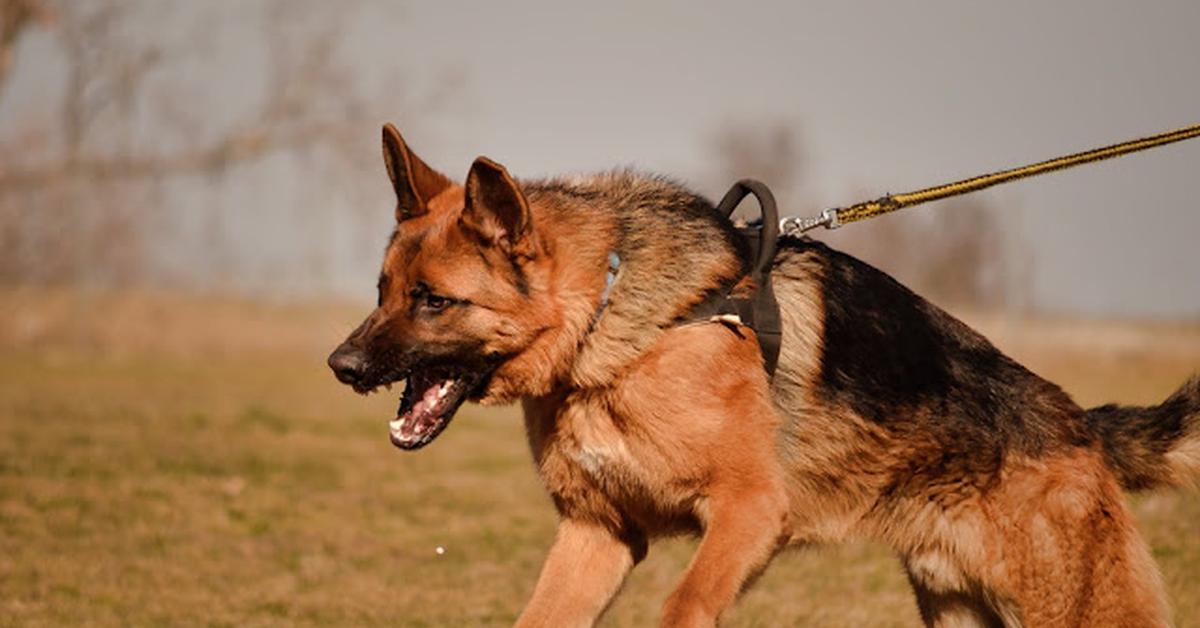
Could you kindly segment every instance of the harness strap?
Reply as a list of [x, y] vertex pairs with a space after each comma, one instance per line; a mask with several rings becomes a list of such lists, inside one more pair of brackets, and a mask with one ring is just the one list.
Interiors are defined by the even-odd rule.
[[[779, 231], [778, 211], [774, 197], [765, 184], [752, 179], [746, 179], [736, 182], [716, 208], [727, 218], [747, 195], [753, 194], [758, 201], [762, 218], [758, 223], [737, 229], [748, 245], [752, 262], [748, 275], [753, 281], [755, 288], [749, 298], [735, 297], [730, 293], [737, 281], [711, 292], [705, 299], [677, 321], [681, 324], [716, 321], [742, 324], [754, 330], [762, 353], [764, 367], [770, 377], [775, 372], [781, 347], [782, 328], [779, 311], [771, 283], [770, 270], [775, 255]], [[621, 260], [616, 251], [610, 251], [604, 289], [592, 320], [593, 327], [607, 307], [614, 284], [618, 276]]]
[[[770, 376], [776, 369], [781, 346], [782, 330], [778, 307], [772, 291], [769, 295], [760, 287], [751, 298], [734, 298], [726, 291], [713, 291], [704, 301], [693, 307], [682, 323], [720, 322], [743, 325], [754, 330], [763, 356], [764, 368]], [[766, 289], [771, 290], [769, 284]]]
[[749, 298], [732, 297], [732, 285], [711, 292], [706, 299], [691, 309], [684, 320], [691, 322], [718, 320], [740, 323], [754, 330], [762, 353], [764, 366], [769, 376], [775, 372], [781, 347], [782, 328], [779, 310], [771, 282], [770, 269], [774, 259], [779, 233], [778, 211], [774, 197], [765, 184], [751, 179], [743, 179], [734, 184], [718, 205], [716, 210], [728, 218], [746, 196], [753, 194], [758, 202], [762, 218], [761, 223], [739, 228], [739, 232], [749, 246], [752, 264], [749, 274], [756, 287]]

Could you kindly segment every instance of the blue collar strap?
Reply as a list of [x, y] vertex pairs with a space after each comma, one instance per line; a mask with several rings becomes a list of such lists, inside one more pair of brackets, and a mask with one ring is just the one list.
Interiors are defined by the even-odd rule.
[[619, 255], [614, 250], [608, 253], [608, 269], [606, 275], [606, 284], [601, 296], [599, 308], [596, 315], [597, 319], [607, 305], [618, 273], [621, 262]]

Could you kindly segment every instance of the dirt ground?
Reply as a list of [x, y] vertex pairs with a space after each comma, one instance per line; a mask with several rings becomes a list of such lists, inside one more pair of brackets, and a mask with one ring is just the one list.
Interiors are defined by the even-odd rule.
[[[0, 290], [0, 625], [508, 625], [526, 600], [555, 527], [555, 515], [533, 472], [516, 410], [466, 407], [436, 444], [415, 454], [390, 446], [386, 428], [399, 392], [363, 398], [334, 383], [323, 357], [365, 311], [338, 304], [259, 304], [228, 299], [156, 294], [102, 294]], [[1015, 321], [993, 316], [966, 315], [1001, 348], [1072, 393], [1081, 404], [1157, 402], [1200, 367], [1200, 324], [1154, 324], [1061, 320]], [[728, 626], [919, 626], [916, 607], [896, 560], [882, 545], [858, 543], [783, 555], [728, 617]], [[1200, 493], [1193, 489], [1131, 496], [1131, 502], [1162, 571], [1179, 626], [1200, 626]], [[684, 539], [654, 545], [604, 620], [607, 626], [652, 626], [660, 605], [689, 558], [694, 541]]]

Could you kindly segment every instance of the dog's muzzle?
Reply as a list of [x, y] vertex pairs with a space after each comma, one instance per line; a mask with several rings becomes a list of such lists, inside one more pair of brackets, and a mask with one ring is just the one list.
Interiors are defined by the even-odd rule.
[[328, 358], [327, 363], [339, 381], [357, 389], [361, 388], [367, 371], [368, 362], [365, 351], [348, 343], [343, 343], [336, 348]]

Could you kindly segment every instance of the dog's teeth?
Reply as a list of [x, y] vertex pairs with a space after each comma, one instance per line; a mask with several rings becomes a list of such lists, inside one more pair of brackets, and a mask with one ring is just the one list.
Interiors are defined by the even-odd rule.
[[394, 431], [399, 431], [403, 425], [404, 421], [400, 419], [396, 419], [389, 422], [389, 428]]

